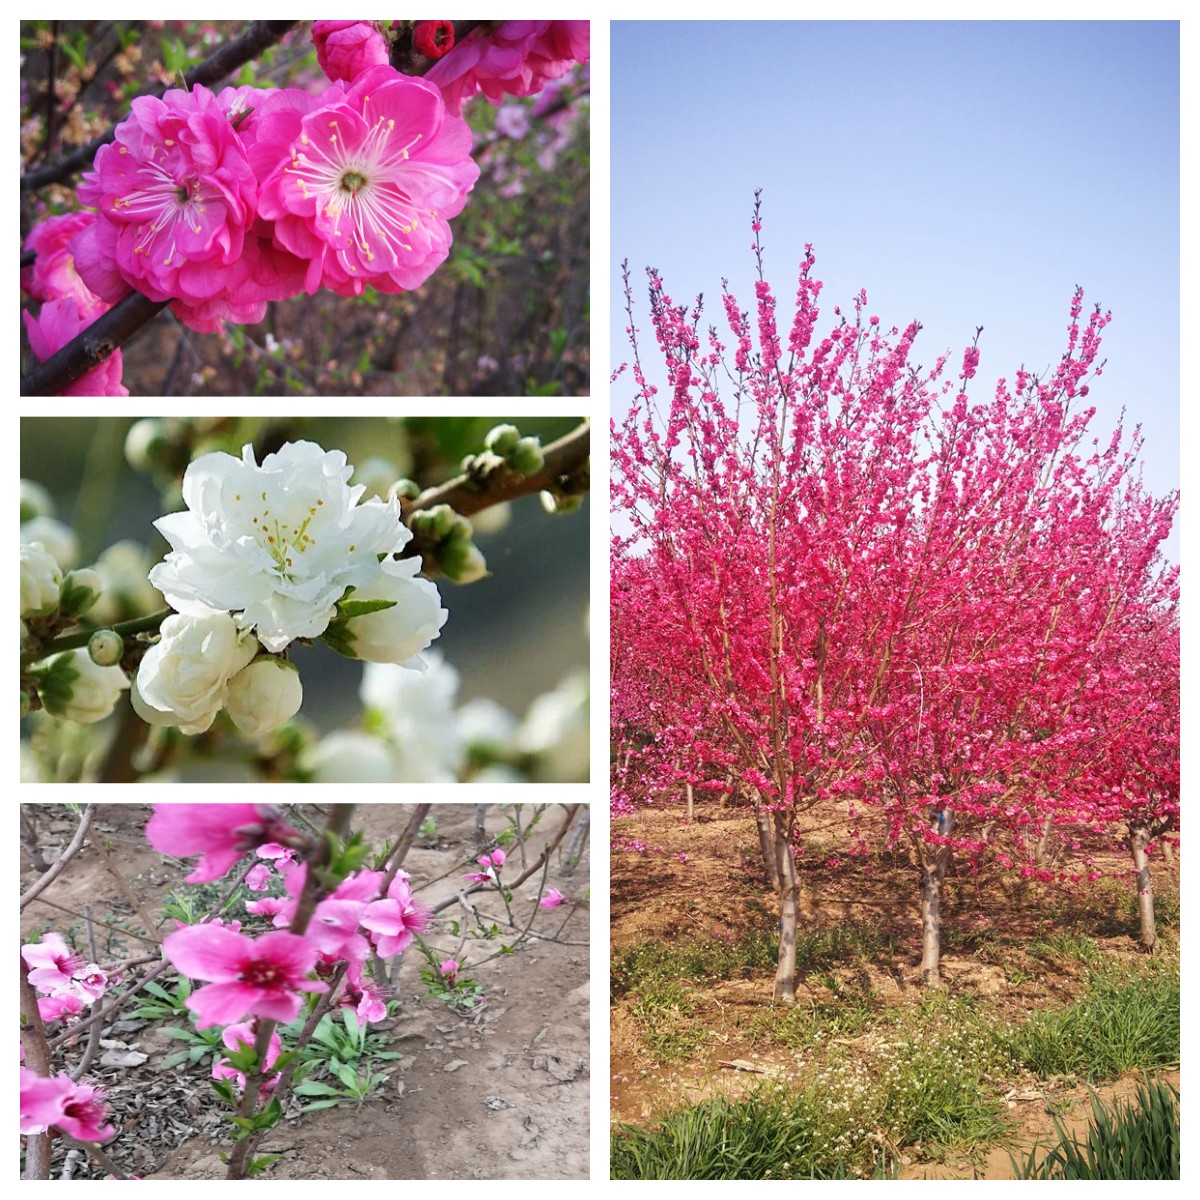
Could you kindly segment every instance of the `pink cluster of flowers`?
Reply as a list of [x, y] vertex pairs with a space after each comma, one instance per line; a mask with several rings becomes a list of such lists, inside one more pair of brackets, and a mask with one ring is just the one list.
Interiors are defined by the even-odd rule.
[[479, 856], [476, 861], [484, 870], [480, 872], [465, 873], [462, 877], [470, 881], [485, 883], [498, 881], [498, 872], [504, 865], [506, 861], [506, 855], [503, 849], [497, 848], [489, 853]]
[[[320, 979], [341, 962], [347, 963], [345, 986], [337, 1004], [353, 1008], [364, 1024], [386, 1016], [385, 997], [364, 972], [364, 963], [372, 951], [385, 959], [404, 952], [430, 923], [433, 913], [413, 896], [409, 875], [399, 871], [384, 890], [385, 873], [367, 870], [354, 871], [318, 902], [303, 936], [288, 931], [306, 884], [308, 865], [294, 860], [294, 850], [280, 842], [297, 836], [269, 805], [157, 805], [147, 828], [147, 836], [156, 849], [178, 856], [203, 855], [200, 866], [188, 878], [192, 883], [215, 879], [252, 848], [264, 861], [252, 866], [245, 879], [253, 890], [266, 890], [274, 877], [270, 864], [277, 866], [287, 896], [266, 896], [245, 905], [250, 913], [269, 918], [276, 929], [256, 939], [215, 922], [183, 927], [163, 940], [168, 961], [189, 978], [210, 981], [190, 996], [189, 1007], [198, 1015], [197, 1028], [231, 1024], [258, 1017], [290, 1022], [299, 1014], [303, 992], [327, 992], [329, 985]], [[233, 1068], [219, 1064], [227, 1075]]]
[[38, 1000], [39, 1013], [43, 1021], [54, 1021], [80, 1012], [103, 994], [107, 983], [107, 976], [96, 964], [83, 962], [56, 931], [44, 934], [40, 942], [22, 945], [21, 954], [28, 967], [28, 980], [40, 994]]
[[73, 1082], [67, 1073], [61, 1072], [52, 1077], [42, 1076], [22, 1066], [20, 1070], [20, 1134], [43, 1133], [53, 1126], [82, 1141], [101, 1143], [115, 1134], [114, 1126], [105, 1123], [106, 1113], [103, 1103], [103, 1092], [90, 1085]]

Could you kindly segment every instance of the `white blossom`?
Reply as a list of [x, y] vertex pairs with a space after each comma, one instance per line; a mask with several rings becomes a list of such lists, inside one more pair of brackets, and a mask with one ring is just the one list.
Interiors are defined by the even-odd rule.
[[215, 609], [235, 612], [243, 628], [254, 629], [264, 648], [277, 652], [297, 637], [319, 637], [335, 616], [335, 605], [349, 587], [363, 588], [378, 580], [380, 556], [400, 551], [412, 535], [402, 524], [396, 500], [359, 502], [364, 489], [347, 485], [352, 471], [341, 451], [326, 451], [312, 442], [289, 443], [256, 465], [252, 445], [244, 447], [242, 460], [221, 452], [204, 455], [186, 468], [182, 491], [187, 510], [162, 517], [154, 523], [173, 548], [150, 573], [150, 580], [180, 613], [199, 615]]
[[224, 612], [209, 612], [204, 616], [174, 615], [163, 620], [160, 641], [148, 650], [139, 667], [132, 699], [136, 712], [152, 725], [179, 725], [184, 733], [193, 734], [206, 731], [225, 702], [229, 680], [254, 659], [259, 645], [254, 637], [240, 632], [234, 619]]
[[148, 575], [152, 562], [150, 552], [134, 541], [121, 540], [108, 547], [94, 564], [94, 569], [101, 579], [100, 598], [89, 614], [89, 619], [98, 624], [107, 624], [138, 615], [145, 615], [162, 608], [164, 604], [163, 597], [149, 582]]
[[456, 716], [460, 736], [467, 747], [493, 757], [501, 756], [512, 751], [518, 723], [514, 715], [494, 700], [481, 696], [469, 702], [459, 709]]
[[20, 547], [20, 568], [21, 618], [44, 616], [52, 612], [58, 607], [62, 580], [62, 571], [57, 561], [39, 541], [27, 544], [22, 543]]
[[420, 669], [424, 664], [420, 655], [438, 635], [449, 613], [440, 606], [440, 595], [434, 583], [416, 576], [421, 566], [418, 559], [385, 559], [374, 581], [353, 591], [350, 600], [390, 600], [395, 602], [392, 607], [350, 619], [347, 624], [352, 653], [361, 660], [378, 663], [396, 663]]
[[380, 783], [393, 781], [393, 760], [388, 747], [383, 741], [366, 733], [354, 731], [337, 731], [327, 735], [305, 751], [301, 761], [301, 767], [311, 775], [314, 783]]
[[278, 728], [298, 712], [303, 698], [303, 691], [298, 671], [294, 666], [278, 658], [263, 655], [230, 679], [225, 702], [225, 708], [234, 724], [248, 737], [259, 737]]
[[395, 779], [402, 782], [452, 782], [463, 759], [463, 746], [454, 712], [454, 704], [459, 683], [458, 672], [446, 663], [436, 651], [426, 655], [428, 669], [422, 672], [391, 664], [368, 663], [360, 693], [364, 704], [382, 717], [393, 750]]
[[562, 782], [587, 781], [589, 777], [590, 743], [589, 720], [589, 689], [587, 673], [581, 672], [567, 676], [553, 691], [538, 696], [533, 702], [517, 735], [517, 747], [521, 752], [536, 756], [538, 761], [535, 773], [539, 779]]
[[43, 687], [42, 694], [47, 708], [53, 715], [85, 724], [100, 721], [112, 712], [121, 692], [131, 687], [129, 681], [119, 666], [100, 666], [94, 663], [85, 646], [54, 655], [46, 664], [49, 674], [69, 685], [69, 695], [51, 702], [47, 690]]
[[45, 551], [53, 557], [63, 571], [69, 570], [77, 562], [79, 551], [78, 538], [71, 528], [58, 519], [48, 516], [36, 516], [20, 525], [20, 539], [23, 544], [39, 542]]

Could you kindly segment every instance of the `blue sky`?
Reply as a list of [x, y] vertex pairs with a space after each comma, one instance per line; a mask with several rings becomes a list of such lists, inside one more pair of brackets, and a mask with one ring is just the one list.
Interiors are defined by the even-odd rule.
[[[618, 263], [629, 257], [641, 326], [646, 328], [644, 266], [656, 265], [676, 303], [704, 292], [709, 319], [720, 326], [720, 278], [727, 275], [744, 309], [753, 301], [749, 220], [755, 188], [763, 188], [766, 268], [785, 322], [805, 241], [814, 243], [824, 322], [835, 304], [847, 305], [860, 286], [885, 326], [921, 320], [916, 360], [927, 365], [948, 348], [958, 353], [983, 324], [977, 397], [1021, 364], [1040, 371], [1061, 357], [1073, 285], [1114, 313], [1103, 342], [1109, 366], [1091, 391], [1097, 433], [1107, 437], [1123, 405], [1145, 433], [1144, 473], [1155, 494], [1179, 487], [1179, 42], [1176, 22], [793, 22], [612, 23], [612, 354], [614, 364], [627, 359]], [[627, 408], [633, 385], [622, 379], [613, 391], [614, 410]], [[1177, 533], [1167, 551], [1178, 558]]]

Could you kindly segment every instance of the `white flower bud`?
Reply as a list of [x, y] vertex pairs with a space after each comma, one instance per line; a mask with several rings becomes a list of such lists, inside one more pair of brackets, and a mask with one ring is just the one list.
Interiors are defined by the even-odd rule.
[[229, 681], [225, 705], [229, 716], [240, 731], [254, 739], [276, 729], [297, 713], [302, 703], [303, 691], [297, 668], [287, 661], [269, 656], [258, 657]]
[[21, 543], [20, 552], [21, 618], [46, 616], [58, 608], [62, 579], [62, 572], [56, 560], [41, 543], [36, 542], [29, 544]]
[[311, 774], [314, 783], [383, 783], [395, 780], [391, 755], [386, 745], [379, 739], [364, 733], [349, 731], [337, 731], [326, 736], [305, 752], [301, 759], [301, 767]]
[[153, 561], [149, 551], [134, 541], [124, 540], [113, 544], [104, 551], [93, 566], [101, 580], [101, 594], [96, 604], [89, 612], [89, 619], [99, 624], [107, 624], [149, 614], [164, 607], [164, 597], [149, 583], [148, 574]]
[[133, 697], [134, 709], [151, 725], [179, 725], [183, 732], [191, 734], [207, 731], [224, 702], [229, 679], [253, 660], [259, 645], [254, 637], [240, 632], [235, 621], [228, 613], [218, 612], [202, 617], [174, 615], [163, 620], [160, 641], [148, 650], [139, 667]]
[[102, 720], [112, 712], [120, 693], [130, 687], [129, 681], [118, 666], [99, 666], [93, 662], [86, 648], [82, 647], [55, 655], [39, 672], [39, 691], [46, 710], [55, 716], [83, 723], [92, 723]]
[[38, 516], [21, 524], [20, 539], [22, 543], [40, 543], [45, 551], [53, 557], [63, 571], [69, 570], [78, 558], [78, 540], [73, 530], [62, 522], [54, 518], [46, 516]]
[[516, 426], [509, 424], [503, 424], [495, 427], [487, 434], [484, 440], [485, 447], [503, 458], [515, 447], [520, 439], [520, 433]]
[[453, 581], [460, 584], [469, 584], [485, 578], [488, 574], [486, 559], [468, 535], [452, 538], [439, 548], [439, 565], [444, 573]]
[[119, 663], [124, 652], [124, 643], [122, 637], [112, 629], [102, 629], [94, 632], [89, 639], [87, 648], [92, 661], [101, 666], [111, 666]]
[[359, 659], [370, 662], [420, 665], [412, 661], [436, 639], [449, 614], [441, 607], [439, 590], [431, 581], [417, 577], [421, 565], [418, 559], [384, 559], [377, 579], [350, 593], [349, 602], [376, 600], [395, 601], [392, 607], [352, 618], [346, 623], [351, 653]]
[[71, 616], [79, 616], [89, 611], [96, 603], [102, 587], [100, 576], [96, 571], [89, 568], [81, 568], [70, 572], [63, 578], [60, 594], [60, 606], [64, 614]]
[[21, 523], [24, 524], [35, 517], [42, 516], [52, 517], [55, 511], [54, 504], [49, 492], [39, 484], [29, 480], [20, 479], [20, 503]]

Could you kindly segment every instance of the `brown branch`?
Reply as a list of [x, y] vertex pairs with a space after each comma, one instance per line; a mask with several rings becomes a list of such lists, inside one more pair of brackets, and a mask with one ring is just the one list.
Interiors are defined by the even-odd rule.
[[[297, 23], [293, 21], [256, 21], [243, 35], [224, 45], [184, 76], [187, 88], [197, 84], [208, 86], [219, 81], [259, 55], [282, 38]], [[22, 194], [69, 178], [91, 163], [98, 149], [114, 140], [116, 125], [112, 125], [105, 133], [53, 163], [23, 176], [20, 185]], [[145, 94], [160, 97], [168, 89], [164, 87]]]
[[[36, 991], [28, 979], [29, 968], [22, 955], [20, 961], [20, 1032], [25, 1067], [43, 1077], [49, 1077], [51, 1057], [44, 1026], [37, 1005]], [[49, 1179], [51, 1152], [49, 1132], [28, 1135], [26, 1143], [24, 1179]]]
[[49, 358], [29, 371], [21, 380], [21, 396], [59, 395], [72, 384], [105, 361], [166, 306], [167, 302], [152, 301], [138, 292], [130, 293]]
[[42, 877], [33, 884], [20, 898], [20, 906], [22, 910], [53, 882], [84, 843], [89, 827], [96, 812], [97, 804], [88, 804], [81, 817], [79, 825], [70, 843], [59, 858]]

